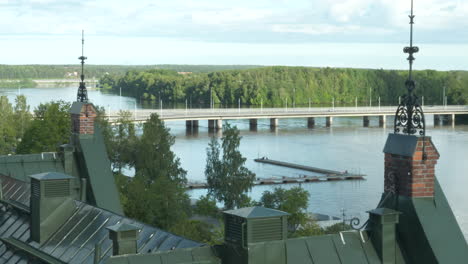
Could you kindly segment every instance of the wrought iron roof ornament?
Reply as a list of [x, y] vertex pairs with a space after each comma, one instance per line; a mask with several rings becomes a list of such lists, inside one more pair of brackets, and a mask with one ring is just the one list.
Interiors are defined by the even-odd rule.
[[84, 56], [84, 30], [82, 30], [82, 56], [81, 56], [77, 59], [81, 60], [81, 73], [80, 78], [81, 76], [81, 82], [80, 82], [78, 91], [77, 96], [77, 101], [80, 102], [88, 102], [88, 98], [87, 91], [84, 80], [84, 64], [87, 57]]
[[409, 55], [407, 59], [409, 62], [409, 76], [405, 83], [405, 85], [408, 91], [408, 94], [403, 96], [401, 103], [399, 105], [395, 115], [394, 124], [394, 132], [411, 135], [414, 134], [425, 135], [425, 120], [423, 110], [419, 103], [419, 98], [413, 93], [416, 85], [412, 75], [412, 66], [415, 59], [413, 54], [418, 52], [419, 48], [413, 45], [413, 26], [414, 22], [413, 7], [413, 0], [411, 2], [411, 15], [409, 15], [410, 21], [410, 46], [403, 49], [404, 53], [408, 53]]

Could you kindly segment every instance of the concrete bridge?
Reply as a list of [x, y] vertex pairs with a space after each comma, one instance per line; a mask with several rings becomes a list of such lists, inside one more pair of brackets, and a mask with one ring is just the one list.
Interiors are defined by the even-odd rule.
[[[212, 129], [222, 129], [222, 120], [229, 120], [246, 119], [250, 120], [250, 128], [257, 128], [257, 119], [270, 119], [270, 127], [277, 127], [279, 124], [278, 120], [288, 118], [306, 118], [308, 127], [314, 127], [316, 118], [324, 118], [327, 126], [331, 126], [333, 122], [333, 118], [342, 117], [363, 117], [363, 126], [368, 126], [370, 121], [370, 117], [378, 117], [380, 126], [385, 126], [387, 116], [393, 117], [398, 106], [377, 107], [349, 107], [319, 108], [231, 108], [193, 109], [140, 109], [131, 111], [134, 123], [144, 123], [152, 113], [157, 113], [162, 120], [166, 121], [186, 121], [187, 128], [197, 128], [199, 125], [199, 121], [208, 120], [208, 127]], [[455, 125], [455, 115], [464, 115], [468, 114], [468, 106], [448, 106], [424, 106], [423, 109], [427, 119], [427, 115], [434, 115], [434, 124], [440, 124], [440, 122]], [[111, 123], [116, 123], [119, 116], [118, 112], [109, 112], [108, 118]]]

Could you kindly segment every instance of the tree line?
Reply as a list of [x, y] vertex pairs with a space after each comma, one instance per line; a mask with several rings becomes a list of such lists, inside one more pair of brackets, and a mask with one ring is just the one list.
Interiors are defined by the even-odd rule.
[[[99, 65], [86, 64], [85, 69], [85, 75], [90, 78], [100, 78], [108, 74], [122, 75], [131, 70], [136, 70], [141, 71], [155, 69], [167, 69], [179, 72], [192, 72], [196, 73], [205, 72], [209, 72], [232, 69], [245, 69], [261, 66], [239, 65], [168, 65], [166, 64], [158, 65]], [[79, 75], [81, 71], [81, 65], [77, 64], [63, 65], [0, 65], [0, 79], [51, 79], [66, 78], [68, 73], [77, 72]]]
[[[382, 105], [397, 105], [399, 96], [406, 94], [405, 81], [407, 77], [408, 71], [364, 69], [295, 67], [278, 66], [249, 69], [220, 71], [207, 73], [178, 74], [174, 71], [156, 69], [140, 71], [136, 70], [129, 71], [124, 74], [111, 74], [103, 76], [100, 80], [101, 88], [131, 96], [144, 101], [158, 103], [163, 102], [163, 106], [172, 107], [180, 104], [195, 108], [202, 107], [210, 107], [213, 103], [217, 107], [237, 107], [239, 103], [244, 106], [261, 106], [282, 107], [286, 106], [331, 105], [333, 101], [338, 106], [355, 105], [356, 101], [361, 105], [375, 105], [380, 97]], [[468, 71], [446, 71], [423, 70], [414, 72], [414, 77], [417, 82], [416, 92], [420, 97], [424, 96], [424, 104], [442, 104], [444, 86], [448, 104], [466, 104], [468, 100]]]

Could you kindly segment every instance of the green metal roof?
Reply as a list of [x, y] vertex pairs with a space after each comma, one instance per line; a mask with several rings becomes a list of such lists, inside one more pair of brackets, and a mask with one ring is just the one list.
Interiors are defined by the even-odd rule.
[[[101, 263], [106, 263], [112, 253], [112, 242], [109, 238], [109, 232], [106, 228], [118, 224], [125, 228], [129, 225], [135, 226], [139, 229], [137, 242], [138, 254], [156, 253], [160, 251], [167, 251], [172, 249], [189, 248], [193, 249], [203, 246], [203, 244], [187, 239], [100, 208], [95, 207], [75, 200], [77, 209], [55, 233], [42, 245], [30, 240], [31, 215], [0, 201], [0, 238], [5, 239], [0, 241], [0, 263], [39, 263], [32, 260], [39, 258], [46, 263], [70, 263], [75, 264], [94, 263], [94, 247], [97, 242], [101, 245]], [[28, 202], [22, 206], [28, 207], [30, 194], [29, 183], [19, 181], [7, 176], [1, 176], [4, 198], [17, 203]]]
[[66, 174], [55, 172], [46, 172], [44, 173], [36, 174], [29, 176], [32, 178], [39, 180], [50, 180], [67, 179], [71, 179], [75, 178]]
[[212, 247], [200, 247], [194, 248], [180, 249], [150, 254], [127, 255], [110, 257], [106, 263], [107, 264], [221, 264], [221, 260], [216, 256], [216, 253]]
[[382, 206], [388, 207], [402, 212], [397, 229], [397, 234], [400, 246], [404, 249], [406, 257], [409, 263], [460, 263], [460, 260], [468, 260], [468, 246], [462, 233], [460, 228], [437, 179], [435, 179], [434, 190], [435, 191], [434, 198], [413, 198], [402, 196], [396, 196], [391, 194], [386, 199], [382, 197], [383, 202]]
[[257, 206], [253, 207], [249, 207], [232, 210], [224, 211], [225, 214], [235, 215], [240, 217], [249, 219], [258, 218], [272, 217], [289, 215], [288, 213], [281, 211], [263, 207]]
[[119, 196], [117, 190], [114, 177], [111, 170], [111, 164], [108, 158], [106, 149], [100, 128], [95, 124], [95, 135], [79, 135], [78, 138], [79, 144], [80, 160], [83, 163], [80, 165], [86, 169], [81, 171], [81, 172], [86, 175], [89, 180], [95, 200], [97, 206], [114, 212], [119, 214], [123, 214]]
[[[262, 264], [340, 264], [344, 263], [355, 264], [378, 264], [382, 263], [375, 250], [366, 232], [350, 231], [339, 234], [316, 236], [251, 244], [249, 244], [249, 263]], [[403, 258], [400, 250], [398, 248], [397, 253], [397, 263], [402, 264], [406, 263]]]
[[63, 161], [61, 157], [58, 153], [52, 152], [46, 153], [22, 155], [0, 156], [0, 173], [14, 178], [20, 180], [29, 182], [29, 176], [35, 174], [47, 172], [55, 172], [66, 173], [63, 165]]

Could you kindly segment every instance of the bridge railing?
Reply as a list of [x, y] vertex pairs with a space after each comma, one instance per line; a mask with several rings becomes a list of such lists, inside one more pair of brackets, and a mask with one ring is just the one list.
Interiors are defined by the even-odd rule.
[[[147, 119], [152, 113], [156, 113], [163, 119], [175, 117], [199, 118], [214, 117], [212, 118], [227, 116], [237, 117], [248, 116], [256, 116], [260, 118], [267, 116], [276, 116], [305, 115], [309, 114], [326, 115], [332, 116], [342, 114], [378, 114], [380, 113], [388, 115], [394, 113], [398, 107], [395, 106], [375, 106], [371, 107], [324, 107], [310, 108], [306, 107], [302, 108], [223, 108], [201, 109], [141, 109], [130, 111], [133, 119]], [[468, 111], [468, 106], [424, 106], [423, 110], [430, 113], [439, 112]], [[119, 112], [114, 111], [108, 114], [108, 119], [117, 119], [119, 116]]]

